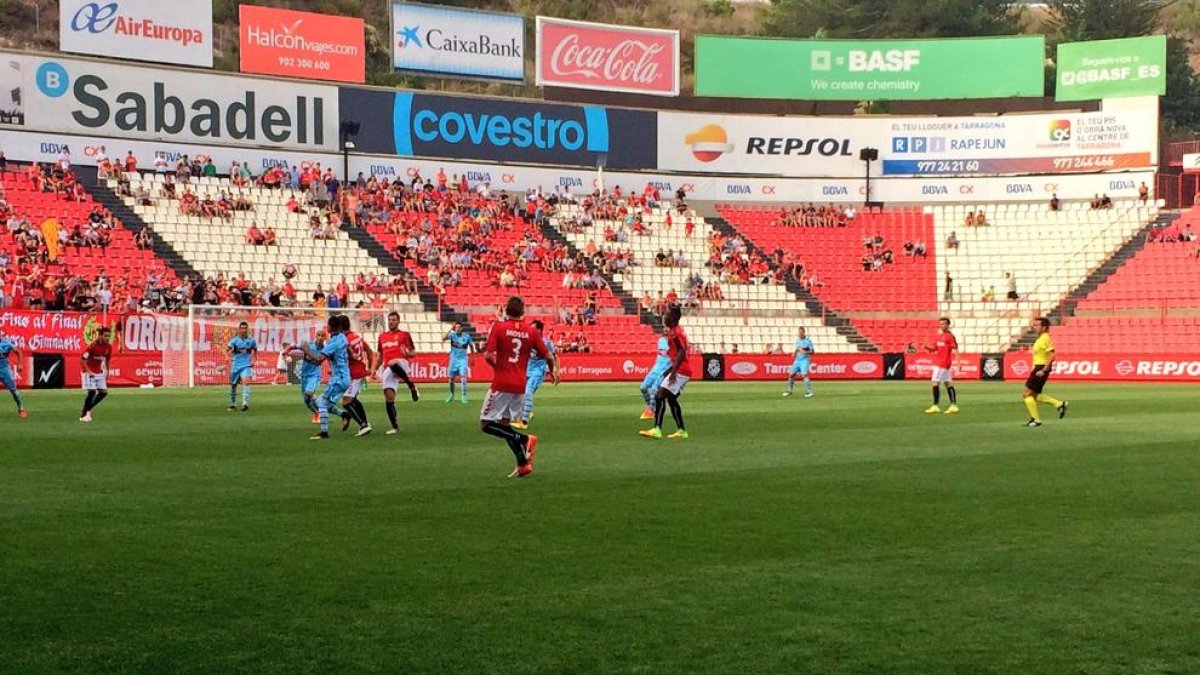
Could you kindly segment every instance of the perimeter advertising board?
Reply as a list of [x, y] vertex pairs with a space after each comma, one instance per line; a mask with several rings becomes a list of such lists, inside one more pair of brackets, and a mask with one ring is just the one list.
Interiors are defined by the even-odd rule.
[[365, 29], [363, 19], [248, 5], [239, 7], [240, 61], [242, 72], [333, 81], [360, 83], [365, 82]]
[[1059, 44], [1057, 49], [1056, 100], [1071, 101], [1109, 98], [1166, 95], [1166, 35], [1151, 36]]
[[1043, 74], [1044, 36], [1030, 36], [951, 39], [846, 41], [834, 40], [794, 40], [702, 35], [696, 37], [696, 95], [811, 100], [916, 100], [1043, 96], [1044, 85]]
[[393, 3], [391, 16], [392, 26], [391, 43], [394, 69], [437, 75], [445, 75], [525, 81], [525, 21], [521, 15], [401, 2]]
[[666, 96], [679, 95], [680, 66], [679, 31], [663, 30], [573, 21], [539, 16], [536, 21], [537, 47], [535, 67], [538, 85]]
[[59, 0], [60, 49], [64, 51], [127, 59], [207, 67], [213, 65], [213, 41], [212, 0], [189, 0], [185, 2], [166, 2], [162, 0], [111, 0], [107, 2], [92, 0]]

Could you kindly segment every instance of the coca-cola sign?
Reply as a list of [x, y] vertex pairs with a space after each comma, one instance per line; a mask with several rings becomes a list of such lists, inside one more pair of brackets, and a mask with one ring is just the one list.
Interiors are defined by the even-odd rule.
[[538, 85], [666, 96], [677, 96], [679, 92], [679, 31], [639, 28], [563, 20], [539, 16], [537, 20], [537, 43], [536, 68]]

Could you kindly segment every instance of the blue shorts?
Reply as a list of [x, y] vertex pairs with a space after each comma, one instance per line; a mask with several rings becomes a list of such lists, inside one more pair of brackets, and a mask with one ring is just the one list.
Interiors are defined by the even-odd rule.
[[321, 379], [320, 374], [303, 378], [301, 381], [301, 391], [304, 396], [311, 396], [320, 387]]
[[640, 388], [644, 391], [657, 391], [661, 384], [664, 378], [664, 373], [658, 372], [651, 370], [643, 380]]
[[532, 395], [534, 393], [541, 387], [545, 380], [547, 371], [543, 369], [539, 369], [539, 370], [527, 372], [526, 396]]
[[789, 371], [789, 375], [795, 375], [808, 376], [811, 368], [811, 362], [808, 360], [794, 362]]
[[322, 393], [322, 398], [328, 402], [330, 408], [339, 404], [350, 385], [350, 380], [331, 380]]
[[239, 383], [243, 377], [248, 381], [253, 378], [253, 370], [252, 366], [244, 366], [246, 367], [236, 368], [231, 367], [230, 374], [230, 384], [235, 385]]
[[453, 360], [449, 362], [448, 372], [448, 376], [452, 378], [457, 376], [468, 377], [469, 375], [469, 369], [468, 362], [464, 361], [457, 361]]
[[4, 388], [10, 391], [15, 391], [17, 387], [10, 369], [8, 367], [0, 369], [0, 384], [3, 384]]

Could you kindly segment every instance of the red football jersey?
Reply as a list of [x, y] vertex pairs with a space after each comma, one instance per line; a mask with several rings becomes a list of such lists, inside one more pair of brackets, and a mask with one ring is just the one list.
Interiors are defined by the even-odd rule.
[[368, 376], [368, 367], [366, 349], [366, 344], [362, 337], [352, 331], [346, 334], [348, 345], [349, 368], [351, 379], [359, 379]]
[[95, 374], [102, 374], [106, 365], [111, 358], [112, 351], [112, 347], [111, 343], [101, 344], [98, 342], [93, 342], [83, 354], [84, 364], [84, 368], [88, 373]]
[[550, 356], [545, 346], [542, 334], [533, 326], [525, 323], [523, 319], [502, 321], [494, 324], [488, 334], [485, 351], [495, 355], [494, 374], [491, 390], [498, 392], [518, 394], [525, 392], [527, 364], [532, 353], [536, 353], [544, 359], [549, 360]]
[[405, 331], [399, 330], [381, 333], [378, 340], [378, 349], [381, 356], [382, 363], [386, 365], [396, 360], [407, 359], [407, 351], [416, 351], [411, 335]]
[[934, 366], [941, 368], [952, 368], [952, 352], [958, 350], [958, 345], [955, 337], [951, 332], [947, 331], [938, 335], [935, 345]]
[[[680, 353], [687, 354], [690, 348], [688, 339], [682, 327], [676, 326], [677, 327], [667, 329], [665, 334], [667, 338], [669, 347], [669, 357], [672, 364], [676, 363]], [[685, 359], [675, 372], [679, 375], [687, 377], [692, 377], [692, 371], [689, 360], [685, 357]]]

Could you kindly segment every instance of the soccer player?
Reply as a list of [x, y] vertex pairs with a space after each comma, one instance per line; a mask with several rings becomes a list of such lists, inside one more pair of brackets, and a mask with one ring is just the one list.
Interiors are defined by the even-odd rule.
[[[557, 387], [558, 381], [558, 368], [556, 350], [552, 342], [547, 338], [543, 338], [543, 343], [549, 355], [549, 359], [542, 358], [535, 350], [531, 353], [526, 372], [526, 383], [523, 412], [521, 419], [513, 422], [511, 427], [521, 430], [527, 429], [533, 416], [534, 396], [546, 379], [547, 374], [552, 373], [552, 381]], [[544, 324], [539, 320], [534, 320], [529, 323], [541, 334], [544, 330]]]
[[231, 357], [230, 374], [230, 403], [227, 411], [236, 411], [237, 389], [238, 385], [242, 384], [242, 411], [249, 411], [250, 389], [250, 382], [253, 376], [253, 362], [258, 350], [257, 341], [249, 335], [249, 327], [247, 322], [241, 321], [238, 327], [238, 334], [228, 342], [227, 351]]
[[27, 418], [28, 414], [23, 405], [22, 398], [18, 390], [13, 372], [10, 368], [10, 356], [15, 355], [18, 365], [23, 359], [23, 353], [18, 349], [13, 341], [6, 337], [0, 337], [0, 381], [9, 392], [16, 404], [19, 418]]
[[91, 412], [108, 396], [106, 379], [112, 352], [111, 344], [109, 343], [110, 329], [106, 327], [101, 327], [98, 332], [96, 340], [82, 353], [83, 377], [83, 387], [87, 392], [81, 414], [80, 422], [87, 423], [93, 422]]
[[461, 402], [464, 404], [468, 403], [469, 353], [474, 351], [475, 347], [470, 335], [466, 333], [461, 322], [454, 322], [451, 332], [442, 340], [450, 342], [450, 353], [448, 374], [450, 392], [444, 403], [452, 403], [455, 396], [455, 378], [458, 377], [461, 382], [462, 388]]
[[387, 315], [388, 330], [378, 337], [378, 357], [379, 363], [375, 366], [381, 379], [385, 400], [385, 406], [391, 427], [386, 433], [391, 436], [399, 432], [395, 399], [398, 386], [402, 381], [408, 388], [413, 402], [419, 401], [419, 391], [408, 375], [409, 364], [408, 359], [415, 355], [415, 348], [411, 335], [406, 331], [400, 330], [400, 315], [394, 311]]
[[1024, 385], [1023, 400], [1031, 417], [1025, 426], [1039, 428], [1042, 424], [1038, 411], [1038, 403], [1043, 403], [1056, 407], [1059, 419], [1065, 418], [1069, 403], [1043, 394], [1043, 390], [1051, 372], [1055, 358], [1055, 349], [1049, 334], [1050, 324], [1048, 318], [1042, 317], [1033, 321], [1033, 327], [1038, 337], [1033, 345], [1032, 354], [1033, 369]]
[[285, 386], [289, 384], [288, 379], [288, 367], [289, 363], [288, 354], [292, 347], [285, 342], [277, 357], [276, 368], [276, 372], [272, 382], [272, 387], [281, 383]]
[[679, 398], [692, 375], [692, 371], [688, 359], [689, 344], [685, 333], [679, 325], [682, 311], [679, 305], [671, 305], [664, 318], [666, 329], [665, 334], [668, 341], [670, 365], [656, 394], [654, 424], [652, 429], [639, 431], [642, 436], [655, 439], [662, 439], [662, 424], [666, 408], [670, 407], [677, 430], [667, 438], [681, 440], [689, 438], [684, 422], [682, 409], [679, 403]]
[[939, 409], [941, 385], [945, 386], [950, 404], [944, 414], [956, 414], [960, 411], [957, 402], [957, 395], [952, 378], [952, 370], [955, 354], [958, 349], [958, 343], [950, 329], [951, 321], [944, 317], [939, 320], [939, 332], [934, 345], [926, 345], [926, 350], [935, 354], [931, 378], [932, 387], [933, 405], [924, 412], [928, 414], [936, 414], [943, 411]]
[[784, 397], [793, 396], [795, 379], [798, 374], [802, 377], [805, 393], [805, 398], [812, 398], [813, 392], [810, 378], [811, 362], [811, 356], [815, 352], [813, 342], [806, 335], [805, 327], [799, 327], [798, 336], [795, 342], [795, 360], [789, 371], [787, 383], [787, 390], [783, 393]]
[[655, 398], [664, 376], [671, 365], [668, 340], [665, 335], [659, 337], [657, 343], [657, 354], [654, 364], [640, 385], [640, 390], [646, 405], [640, 419], [646, 420], [654, 418]]
[[356, 436], [364, 436], [372, 432], [365, 407], [358, 398], [375, 357], [374, 352], [363, 338], [351, 330], [350, 318], [345, 314], [337, 317], [347, 341], [350, 377], [350, 384], [344, 394], [342, 401], [342, 430], [346, 432], [352, 419], [360, 426]]
[[305, 358], [318, 365], [328, 360], [331, 368], [330, 379], [318, 401], [319, 432], [310, 439], [316, 441], [329, 439], [328, 424], [330, 411], [338, 412], [338, 406], [350, 384], [348, 345], [339, 316], [330, 316], [327, 322], [328, 336], [319, 350], [314, 350], [311, 343], [304, 345]]
[[[322, 367], [320, 363], [316, 363], [304, 357], [301, 364], [299, 376], [303, 400], [306, 406], [312, 413], [312, 424], [319, 424], [319, 415], [316, 392], [321, 383], [322, 375]], [[318, 353], [322, 348], [326, 339], [324, 330], [318, 330], [313, 339], [305, 345], [296, 347], [300, 350], [301, 357], [307, 352]]]
[[536, 447], [538, 443], [538, 436], [522, 434], [512, 427], [511, 422], [522, 414], [529, 358], [535, 353], [547, 362], [551, 376], [557, 378], [553, 357], [546, 349], [543, 337], [537, 328], [523, 320], [525, 306], [522, 298], [515, 296], [507, 300], [504, 320], [494, 323], [488, 334], [483, 358], [493, 367], [494, 377], [480, 413], [480, 424], [482, 432], [503, 439], [516, 457], [517, 467], [508, 477], [525, 477], [532, 473]]

